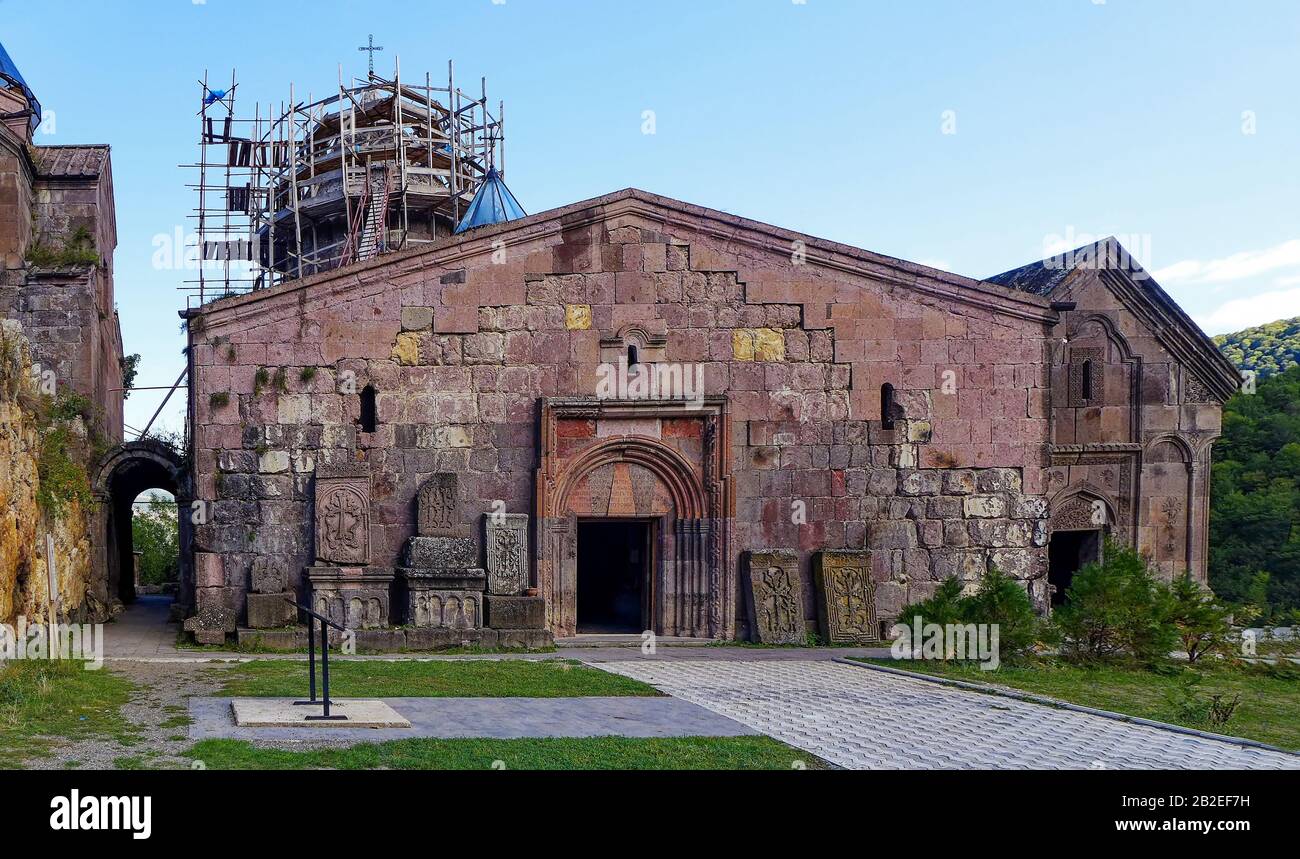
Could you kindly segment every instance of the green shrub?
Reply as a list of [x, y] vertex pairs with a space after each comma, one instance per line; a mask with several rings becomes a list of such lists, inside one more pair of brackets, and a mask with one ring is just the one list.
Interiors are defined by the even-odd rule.
[[999, 659], [1005, 662], [1021, 661], [1032, 655], [1043, 631], [1043, 624], [1036, 615], [1024, 587], [997, 569], [992, 569], [984, 576], [975, 594], [963, 596], [963, 583], [955, 577], [944, 580], [930, 599], [905, 607], [898, 622], [909, 626], [918, 618], [923, 624], [994, 625], [998, 627]]
[[209, 403], [212, 408], [223, 408], [229, 404], [230, 400], [229, 394], [225, 392], [215, 392], [210, 395]]
[[1167, 659], [1177, 640], [1177, 631], [1171, 621], [1169, 589], [1155, 580], [1143, 558], [1132, 547], [1106, 539], [1103, 562], [1088, 564], [1076, 573], [1066, 595], [1066, 603], [1055, 610], [1054, 621], [1061, 637], [1063, 656], [1072, 661], [1084, 663], [1107, 661], [1129, 657], [1147, 665]]
[[1216, 599], [1213, 594], [1201, 588], [1191, 577], [1190, 573], [1176, 579], [1169, 591], [1167, 621], [1173, 625], [1183, 649], [1187, 653], [1189, 662], [1194, 664], [1201, 656], [1211, 652], [1225, 652], [1230, 646], [1230, 629], [1229, 618], [1231, 610]]

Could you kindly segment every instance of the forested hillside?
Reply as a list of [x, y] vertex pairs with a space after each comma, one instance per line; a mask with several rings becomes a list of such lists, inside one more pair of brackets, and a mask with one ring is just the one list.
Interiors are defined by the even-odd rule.
[[1238, 393], [1224, 406], [1222, 438], [1215, 444], [1214, 455], [1210, 549], [1210, 585], [1221, 597], [1233, 602], [1255, 604], [1268, 620], [1291, 622], [1290, 613], [1300, 610], [1300, 366], [1260, 381], [1254, 393]]
[[1214, 341], [1224, 355], [1241, 369], [1256, 371], [1259, 380], [1282, 372], [1300, 363], [1300, 317], [1277, 321], [1231, 334], [1214, 337]]

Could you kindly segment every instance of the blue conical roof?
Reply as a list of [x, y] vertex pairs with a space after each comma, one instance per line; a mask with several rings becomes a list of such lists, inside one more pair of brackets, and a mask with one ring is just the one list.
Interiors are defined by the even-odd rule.
[[510, 221], [526, 217], [526, 213], [506, 185], [496, 170], [492, 166], [455, 231], [458, 234], [474, 228]]
[[32, 123], [33, 130], [40, 125], [42, 114], [41, 106], [34, 93], [26, 83], [21, 74], [2, 44], [0, 44], [0, 81], [5, 81], [20, 88], [26, 97], [33, 112]]

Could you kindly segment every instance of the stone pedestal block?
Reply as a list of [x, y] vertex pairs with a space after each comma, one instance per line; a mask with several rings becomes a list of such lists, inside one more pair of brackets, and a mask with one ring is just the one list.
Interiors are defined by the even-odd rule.
[[391, 569], [370, 567], [350, 568], [313, 566], [305, 570], [312, 590], [311, 605], [316, 612], [349, 629], [376, 629], [389, 625], [391, 614], [391, 592], [395, 576]]
[[246, 598], [247, 618], [247, 626], [252, 629], [274, 629], [292, 625], [296, 622], [298, 613], [290, 601], [295, 598], [292, 592], [269, 594], [248, 594]]
[[404, 569], [401, 573], [402, 582], [401, 611], [405, 624], [420, 629], [442, 629], [465, 630], [483, 628], [483, 591], [486, 575], [482, 569], [455, 570], [444, 573]]
[[408, 539], [405, 555], [405, 566], [409, 568], [435, 570], [460, 570], [477, 567], [477, 553], [474, 541], [468, 538], [440, 537], [424, 537], [419, 536]]
[[757, 642], [767, 644], [806, 644], [807, 640], [798, 557], [792, 550], [749, 552], [746, 573], [753, 636]]
[[541, 597], [487, 595], [485, 599], [487, 627], [499, 630], [520, 630], [541, 629], [545, 628], [545, 599]]

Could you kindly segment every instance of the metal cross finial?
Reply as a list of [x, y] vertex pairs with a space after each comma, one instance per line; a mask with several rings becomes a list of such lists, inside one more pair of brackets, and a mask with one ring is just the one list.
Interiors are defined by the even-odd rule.
[[374, 53], [385, 49], [381, 46], [375, 46], [373, 43], [373, 34], [368, 34], [368, 45], [359, 47], [358, 51], [368, 52], [369, 68], [369, 73], [373, 76], [374, 68]]

